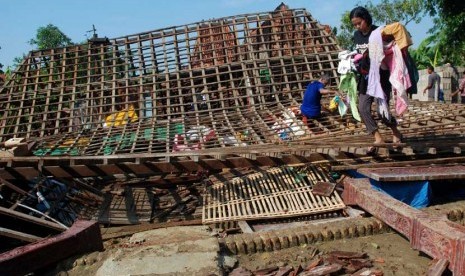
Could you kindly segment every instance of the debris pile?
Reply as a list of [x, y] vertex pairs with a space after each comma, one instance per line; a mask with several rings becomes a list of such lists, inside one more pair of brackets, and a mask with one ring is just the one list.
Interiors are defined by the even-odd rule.
[[307, 256], [310, 261], [307, 265], [303, 266], [293, 267], [285, 264], [272, 266], [254, 271], [250, 271], [242, 267], [235, 268], [227, 275], [232, 276], [250, 276], [257, 275], [280, 276], [288, 275], [311, 276], [320, 276], [336, 274], [338, 275], [367, 276], [383, 276], [383, 271], [373, 267], [373, 262], [383, 262], [382, 258], [373, 260], [365, 253], [361, 252], [333, 251], [326, 253], [321, 253], [317, 254], [317, 249], [309, 252], [310, 256]]

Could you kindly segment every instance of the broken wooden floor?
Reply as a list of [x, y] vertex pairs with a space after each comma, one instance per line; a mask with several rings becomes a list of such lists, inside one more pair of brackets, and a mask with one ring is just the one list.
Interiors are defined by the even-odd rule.
[[337, 192], [332, 193], [328, 196], [321, 196], [313, 193], [313, 187], [320, 181], [330, 181], [329, 177], [321, 168], [312, 165], [300, 167], [275, 167], [260, 171], [260, 170], [224, 181], [220, 181], [217, 176], [211, 176], [212, 185], [208, 187], [204, 197], [202, 222], [207, 223], [220, 222], [236, 220], [254, 220], [301, 216], [330, 212], [343, 209], [345, 206]]
[[[281, 4], [275, 11], [233, 16], [100, 41], [60, 48], [31, 52], [0, 91], [4, 113], [0, 125], [0, 143], [16, 138], [24, 139], [27, 151], [7, 149], [0, 152], [0, 177], [7, 180], [22, 178], [31, 179], [43, 175], [61, 178], [77, 178], [110, 176], [118, 174], [140, 177], [178, 173], [205, 171], [218, 172], [225, 168], [276, 166], [309, 162], [324, 159], [336, 162], [350, 158], [355, 162], [366, 154], [366, 148], [373, 143], [361, 123], [354, 120], [350, 113], [341, 118], [340, 114], [330, 114], [306, 127], [300, 117], [295, 115], [308, 82], [325, 72], [331, 76], [330, 87], [335, 88], [339, 83], [337, 54], [340, 49], [333, 34], [320, 24], [304, 9], [293, 9]], [[441, 156], [445, 154], [462, 155], [465, 107], [457, 104], [411, 101], [407, 113], [398, 118], [401, 131], [406, 139], [399, 150], [391, 154], [392, 146], [387, 143], [379, 156]], [[389, 143], [388, 129], [380, 127]], [[331, 97], [323, 97], [323, 104], [327, 105]]]

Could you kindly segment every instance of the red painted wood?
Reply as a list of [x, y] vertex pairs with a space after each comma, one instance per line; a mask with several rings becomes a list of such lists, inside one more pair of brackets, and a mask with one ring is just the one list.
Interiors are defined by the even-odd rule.
[[66, 231], [53, 237], [19, 247], [4, 253], [0, 254], [0, 275], [24, 275], [35, 271], [46, 266], [57, 262], [73, 255], [93, 251], [98, 251], [103, 250], [103, 245], [99, 225], [96, 221], [88, 221], [78, 220]]
[[343, 198], [346, 204], [351, 205], [358, 205], [371, 214], [378, 218], [403, 235], [408, 238], [413, 248], [421, 251], [436, 259], [441, 259], [448, 260], [450, 270], [456, 275], [465, 275], [465, 232], [464, 228], [449, 221], [444, 217], [438, 217], [426, 213], [401, 202], [382, 192], [372, 189], [368, 178], [359, 179], [347, 178], [344, 181], [344, 191]]
[[442, 166], [431, 166], [399, 167], [377, 168], [366, 168], [358, 169], [357, 171], [362, 174], [368, 177], [378, 181], [408, 181], [431, 180], [456, 179], [465, 179], [465, 165], [446, 166]]

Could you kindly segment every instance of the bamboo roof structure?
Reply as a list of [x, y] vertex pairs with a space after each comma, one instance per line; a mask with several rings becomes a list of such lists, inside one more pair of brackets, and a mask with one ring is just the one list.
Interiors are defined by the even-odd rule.
[[[290, 9], [282, 3], [275, 11], [232, 16], [109, 39], [91, 39], [85, 44], [30, 52], [1, 90], [0, 143], [16, 137], [33, 142], [32, 155], [3, 156], [0, 161], [8, 170], [1, 171], [6, 179], [15, 178], [17, 174], [28, 177], [43, 173], [42, 168], [47, 167], [46, 174], [64, 177], [87, 176], [133, 172], [144, 174], [192, 171], [255, 164], [275, 165], [280, 162], [302, 162], [294, 156], [308, 156], [314, 153], [336, 154], [340, 151], [356, 151], [370, 143], [362, 124], [351, 119], [350, 113], [343, 118], [336, 114], [314, 122], [309, 128], [291, 112], [301, 103], [306, 84], [324, 74], [330, 75], [333, 89], [339, 84], [337, 71], [339, 47], [334, 36], [327, 27], [320, 24], [304, 9]], [[442, 106], [413, 102], [408, 116], [403, 119], [406, 136], [416, 137], [432, 131], [431, 124], [445, 133], [461, 136], [463, 125], [463, 108], [458, 105]], [[425, 125], [416, 124], [419, 118], [423, 120], [426, 115]], [[30, 171], [17, 171], [23, 167], [28, 167]], [[330, 98], [324, 98], [323, 102], [328, 103]]]

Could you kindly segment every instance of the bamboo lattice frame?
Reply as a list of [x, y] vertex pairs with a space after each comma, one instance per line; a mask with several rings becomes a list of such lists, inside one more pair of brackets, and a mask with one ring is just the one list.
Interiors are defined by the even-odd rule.
[[279, 140], [277, 133], [271, 127], [286, 108], [300, 102], [305, 83], [323, 73], [331, 75], [335, 85], [338, 47], [333, 36], [320, 25], [303, 9], [290, 10], [281, 5], [276, 11], [227, 17], [210, 21], [168, 28], [109, 40], [90, 40], [88, 44], [31, 52], [1, 92], [3, 112], [0, 129], [0, 142], [16, 136], [38, 141], [36, 155], [98, 156], [139, 153], [160, 154], [191, 150], [267, 143]]
[[[85, 177], [123, 173], [146, 175], [156, 173], [187, 172], [256, 165], [279, 165], [305, 161], [298, 156], [309, 157], [323, 153], [335, 156], [340, 152], [363, 154], [359, 149], [372, 145], [372, 140], [366, 134], [363, 124], [350, 119], [350, 113], [343, 118], [336, 113], [317, 120], [311, 120], [311, 126], [305, 126], [299, 117], [289, 117], [291, 109], [301, 102], [305, 85], [322, 73], [329, 73], [332, 86], [338, 85], [337, 70], [339, 48], [329, 30], [318, 24], [306, 10], [279, 6], [276, 11], [234, 16], [168, 28], [108, 40], [104, 39], [90, 40], [88, 44], [31, 52], [1, 91], [0, 143], [17, 136], [35, 141], [34, 156], [13, 156], [0, 158], [0, 172], [7, 180], [19, 177], [33, 178], [45, 173], [59, 177]], [[446, 152], [460, 155], [463, 145], [461, 141], [465, 128], [465, 106], [425, 102], [412, 101], [400, 124], [400, 131], [411, 140], [405, 151], [408, 155]], [[380, 130], [383, 134], [388, 129], [381, 126]], [[325, 97], [322, 102], [327, 105], [329, 98]]]

